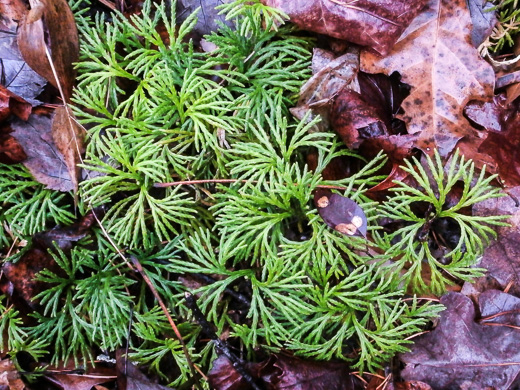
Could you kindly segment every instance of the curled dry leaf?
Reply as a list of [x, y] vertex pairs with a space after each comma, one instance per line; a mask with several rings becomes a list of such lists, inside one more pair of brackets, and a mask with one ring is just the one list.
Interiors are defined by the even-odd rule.
[[314, 196], [314, 201], [320, 215], [327, 225], [333, 229], [343, 234], [350, 236], [366, 236], [367, 230], [367, 219], [361, 207], [354, 201], [346, 197], [332, 193], [328, 190], [318, 189]]
[[330, 128], [329, 119], [329, 113], [333, 99], [343, 88], [350, 85], [355, 78], [359, 68], [359, 50], [355, 48], [350, 48], [347, 53], [336, 58], [333, 53], [322, 49], [314, 49], [312, 61], [312, 69], [313, 75], [302, 87], [300, 91], [300, 97], [296, 107], [290, 109], [291, 113], [301, 121], [309, 110], [311, 114], [309, 120], [320, 114], [321, 120], [316, 126], [319, 131], [326, 131]]
[[[23, 57], [29, 66], [53, 85], [62, 91], [66, 102], [70, 100], [75, 80], [76, 72], [73, 65], [79, 59], [79, 43], [77, 30], [73, 14], [66, 0], [31, 0], [31, 9], [20, 24], [18, 31], [18, 46]], [[50, 53], [52, 64], [48, 61], [48, 53]], [[58, 81], [54, 74], [53, 67], [56, 73]]]
[[403, 102], [404, 113], [398, 117], [405, 121], [409, 134], [419, 134], [418, 147], [431, 154], [436, 147], [444, 157], [451, 152], [460, 138], [476, 136], [468, 133], [469, 123], [463, 115], [463, 108], [471, 99], [480, 99], [493, 95], [495, 75], [491, 66], [483, 60], [471, 43], [470, 35], [472, 23], [468, 8], [465, 0], [430, 0], [426, 9], [413, 21], [387, 56], [383, 57], [367, 51], [361, 53], [361, 70], [371, 73], [384, 73], [389, 75], [396, 71], [401, 74], [403, 82], [412, 86], [410, 94]]
[[291, 1], [281, 0], [261, 0], [264, 4], [280, 9], [288, 15], [291, 21], [303, 29], [312, 31], [372, 48], [382, 54], [386, 54], [392, 47], [401, 34], [425, 5], [427, 0], [410, 1], [406, 0], [383, 1], [375, 0], [295, 0]]
[[0, 5], [0, 74], [1, 76], [0, 81], [2, 85], [13, 93], [19, 96], [34, 105], [41, 103], [35, 99], [42, 91], [47, 82], [26, 64], [21, 55], [17, 44], [16, 33], [18, 25], [18, 21], [22, 20], [27, 12], [26, 6], [24, 0], [1, 0]]

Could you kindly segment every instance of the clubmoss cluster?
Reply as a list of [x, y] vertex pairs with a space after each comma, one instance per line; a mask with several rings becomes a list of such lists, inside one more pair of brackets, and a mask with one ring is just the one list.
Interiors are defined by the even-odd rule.
[[[100, 16], [91, 27], [84, 19], [79, 82], [74, 98], [76, 116], [88, 130], [88, 149], [82, 166], [86, 176], [80, 187], [80, 212], [102, 205], [106, 211], [102, 223], [118, 250], [97, 226], [68, 253], [52, 248], [53, 257], [64, 273], [42, 272], [38, 278], [50, 286], [37, 297], [42, 308], [35, 327], [25, 329], [12, 308], [1, 307], [0, 331], [7, 326], [14, 335], [7, 346], [11, 351], [28, 350], [37, 358], [47, 349], [55, 364], [70, 357], [92, 359], [96, 350], [111, 352], [129, 342], [132, 358], [152, 368], [174, 386], [188, 381], [191, 374], [180, 344], [141, 280], [121, 261], [120, 254], [137, 257], [176, 319], [194, 361], [207, 370], [214, 355], [211, 343], [200, 340], [200, 328], [192, 321], [182, 295], [187, 290], [198, 297], [198, 304], [209, 321], [254, 360], [257, 346], [269, 351], [285, 348], [303, 356], [321, 359], [342, 358], [361, 370], [376, 370], [396, 353], [405, 351], [411, 337], [443, 309], [412, 296], [405, 299], [405, 291], [429, 290], [415, 275], [426, 264], [441, 273], [460, 266], [460, 276], [467, 280], [477, 273], [466, 268], [474, 264], [481, 249], [475, 240], [492, 234], [489, 228], [458, 213], [460, 208], [496, 194], [482, 174], [478, 179], [479, 189], [470, 185], [474, 174], [468, 162], [456, 160], [446, 175], [439, 159], [427, 162], [435, 178], [435, 191], [418, 161], [404, 168], [421, 184], [424, 193], [400, 183], [396, 197], [381, 205], [368, 199], [363, 193], [382, 178], [375, 175], [385, 160], [381, 155], [369, 162], [356, 174], [339, 181], [324, 181], [321, 174], [333, 157], [362, 158], [342, 146], [333, 133], [308, 132], [316, 122], [296, 121], [288, 111], [296, 102], [299, 88], [310, 75], [311, 42], [286, 25], [277, 26], [285, 16], [259, 2], [240, 0], [221, 7], [234, 22], [235, 28], [225, 26], [205, 39], [217, 45], [213, 52], [200, 52], [187, 37], [197, 18], [194, 14], [177, 27], [174, 9], [146, 1], [141, 15], [128, 19], [116, 13], [108, 24]], [[0, 183], [3, 225], [22, 237], [56, 224], [68, 224], [73, 218], [62, 196], [40, 188], [20, 167], [0, 167], [14, 173]], [[422, 245], [413, 238], [426, 221], [409, 213], [409, 205], [416, 201], [432, 202], [436, 217], [460, 218], [464, 234], [450, 255], [451, 267], [431, 262], [429, 255], [420, 256]], [[360, 237], [347, 237], [325, 226], [312, 202], [312, 193], [321, 186], [334, 186], [365, 209], [373, 242]], [[464, 183], [465, 195], [459, 208], [443, 210], [443, 199], [457, 180]], [[406, 229], [391, 233], [377, 232], [380, 214], [409, 223]], [[441, 277], [432, 281], [431, 290], [440, 293], [451, 280]], [[312, 148], [317, 154], [317, 169], [309, 170], [305, 157]], [[0, 237], [5, 248], [13, 243], [5, 234]], [[174, 372], [163, 370], [166, 364], [178, 367]], [[33, 206], [42, 210], [43, 218], [31, 211]], [[486, 223], [495, 225], [499, 219], [490, 218]], [[36, 218], [26, 226], [23, 218]], [[407, 274], [398, 273], [412, 264]], [[133, 329], [127, 341], [129, 323]]]

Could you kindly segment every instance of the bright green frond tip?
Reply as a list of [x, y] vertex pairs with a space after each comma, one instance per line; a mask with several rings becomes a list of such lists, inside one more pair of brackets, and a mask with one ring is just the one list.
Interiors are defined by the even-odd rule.
[[[392, 258], [393, 263], [390, 267], [401, 272], [402, 282], [419, 292], [430, 291], [436, 294], [443, 294], [447, 285], [453, 284], [456, 279], [468, 280], [482, 275], [485, 270], [473, 267], [479, 260], [485, 246], [496, 234], [491, 226], [508, 226], [504, 221], [509, 216], [484, 216], [472, 215], [471, 206], [488, 199], [505, 196], [497, 187], [490, 185], [497, 175], [486, 176], [485, 167], [475, 179], [474, 163], [460, 155], [458, 149], [449, 162], [444, 166], [436, 150], [434, 157], [426, 156], [426, 163], [422, 164], [415, 158], [405, 161], [403, 169], [415, 183], [396, 182], [397, 186], [392, 189], [396, 194], [384, 203], [381, 210], [383, 215], [399, 223], [401, 227], [390, 233], [375, 233], [376, 243], [386, 249], [386, 254]], [[425, 280], [424, 270], [428, 268], [431, 274], [429, 282]]]

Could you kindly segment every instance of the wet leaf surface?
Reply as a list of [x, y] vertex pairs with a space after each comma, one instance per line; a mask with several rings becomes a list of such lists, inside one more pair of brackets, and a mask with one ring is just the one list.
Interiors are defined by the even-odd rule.
[[[260, 379], [266, 390], [355, 390], [364, 388], [361, 381], [356, 377], [350, 374], [350, 370], [345, 363], [310, 361], [278, 354], [274, 354], [264, 362], [247, 364], [249, 371], [254, 379]], [[235, 370], [229, 360], [222, 355], [214, 361], [213, 366], [208, 376], [209, 383], [215, 390], [245, 390], [251, 388]]]
[[54, 384], [63, 390], [90, 390], [97, 385], [115, 381], [117, 377], [115, 367], [111, 368], [102, 367], [98, 365], [93, 369], [91, 369], [84, 373], [65, 372], [61, 373], [57, 370], [53, 373], [46, 375], [47, 380]]
[[327, 190], [318, 189], [314, 196], [314, 201], [318, 209], [319, 214], [328, 226], [341, 233], [350, 236], [365, 236], [367, 231], [367, 222], [366, 217], [361, 207], [354, 201], [346, 197], [336, 194], [334, 194]]
[[11, 134], [20, 144], [28, 157], [23, 163], [31, 172], [37, 181], [45, 185], [50, 189], [66, 192], [74, 189], [74, 183], [70, 176], [67, 164], [62, 154], [58, 151], [54, 141], [52, 132], [53, 120], [53, 113], [32, 113], [27, 122], [16, 118], [12, 120], [11, 125], [13, 131]]
[[402, 75], [402, 82], [411, 85], [410, 95], [403, 101], [404, 114], [398, 117], [406, 122], [408, 133], [419, 135], [418, 145], [423, 151], [431, 153], [436, 146], [444, 157], [452, 151], [458, 140], [464, 137], [475, 137], [468, 131], [469, 123], [463, 115], [463, 108], [470, 100], [493, 96], [494, 72], [491, 66], [480, 57], [470, 40], [471, 25], [472, 21], [465, 0], [430, 0], [426, 9], [415, 18], [388, 55], [383, 57], [365, 50], [361, 56], [361, 69], [369, 73], [384, 73], [389, 75], [396, 71]]
[[219, 10], [214, 8], [218, 6], [232, 1], [228, 0], [201, 0], [197, 1], [189, 0], [179, 0], [177, 3], [177, 7], [178, 23], [181, 23], [198, 8], [201, 7], [197, 15], [198, 17], [197, 23], [192, 31], [196, 36], [198, 40], [203, 36], [217, 30], [220, 23], [228, 25], [232, 28], [233, 24], [231, 20], [226, 20], [225, 15], [221, 15]]
[[476, 109], [479, 105], [473, 103], [468, 109], [468, 116], [471, 116], [475, 122], [488, 130], [487, 137], [481, 144], [478, 151], [490, 155], [497, 165], [499, 174], [502, 181], [510, 186], [516, 186], [520, 184], [520, 101], [507, 105], [502, 97], [495, 97], [493, 102], [480, 103], [480, 110]]
[[34, 105], [42, 103], [35, 99], [42, 91], [46, 83], [45, 79], [40, 76], [26, 64], [21, 55], [17, 43], [17, 37], [16, 32], [18, 25], [18, 21], [22, 20], [27, 12], [26, 6], [24, 2], [20, 0], [4, 0], [0, 2], [0, 35], [0, 84], [7, 88], [13, 93], [21, 97]]
[[[402, 372], [402, 377], [407, 381], [416, 380], [425, 382], [431, 385], [433, 389], [457, 389], [461, 388], [474, 389], [492, 388], [497, 390], [514, 388], [519, 384], [518, 379], [520, 372], [520, 330], [504, 326], [489, 326], [477, 323], [475, 320], [478, 315], [471, 300], [467, 297], [459, 293], [448, 293], [440, 299], [447, 308], [441, 315], [439, 323], [435, 329], [428, 334], [417, 337], [411, 351], [401, 356], [401, 360], [406, 364], [405, 368]], [[497, 300], [494, 292], [487, 295], [482, 295], [479, 302], [481, 310], [489, 308]], [[498, 311], [502, 308], [494, 307]]]
[[480, 293], [490, 288], [494, 289], [497, 288], [503, 289], [508, 288], [509, 293], [520, 297], [520, 206], [515, 202], [520, 196], [520, 187], [516, 187], [508, 191], [512, 197], [509, 196], [500, 198], [487, 200], [474, 206], [472, 214], [481, 216], [498, 215], [505, 215], [510, 214], [511, 218], [507, 221], [512, 225], [509, 227], [499, 227], [497, 230], [498, 237], [485, 250], [479, 265], [489, 270], [485, 276], [480, 278], [473, 284], [465, 283], [462, 291], [468, 295], [476, 296]]
[[316, 32], [355, 43], [362, 46], [367, 46], [382, 54], [386, 54], [392, 47], [399, 37], [410, 23], [426, 4], [427, 0], [420, 0], [412, 2], [404, 0], [388, 1], [367, 0], [353, 1], [331, 0], [296, 0], [292, 1], [276, 0], [261, 0], [264, 4], [278, 8], [289, 15], [291, 21], [303, 29]]
[[11, 91], [4, 87], [5, 86], [0, 85], [0, 122], [5, 120], [12, 114], [23, 120], [28, 120], [32, 110], [31, 104], [27, 102], [22, 98], [18, 96]]

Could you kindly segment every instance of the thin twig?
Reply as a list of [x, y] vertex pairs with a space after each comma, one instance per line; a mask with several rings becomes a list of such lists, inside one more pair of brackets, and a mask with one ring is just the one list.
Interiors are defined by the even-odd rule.
[[[195, 368], [183, 338], [179, 330], [162, 299], [138, 259], [134, 256], [130, 254], [130, 258], [135, 267], [146, 283], [157, 301], [163, 312], [167, 318], [169, 323], [181, 345], [186, 359], [190, 368], [191, 373], [194, 378], [196, 378]], [[197, 387], [202, 390], [202, 388], [197, 380], [195, 383]]]
[[[231, 183], [229, 184], [238, 183], [258, 183], [258, 181], [254, 181], [242, 179], [243, 180], [235, 179], [204, 179], [202, 180], [188, 180], [172, 182], [160, 183], [155, 183], [153, 187], [159, 188], [163, 188], [175, 186], [188, 185], [206, 184], [210, 183], [217, 184], [222, 184]], [[330, 185], [317, 185], [316, 188], [327, 189], [331, 189], [344, 190], [348, 189], [347, 187]], [[294, 185], [298, 185], [295, 182]]]

